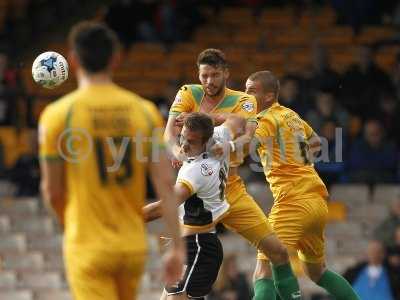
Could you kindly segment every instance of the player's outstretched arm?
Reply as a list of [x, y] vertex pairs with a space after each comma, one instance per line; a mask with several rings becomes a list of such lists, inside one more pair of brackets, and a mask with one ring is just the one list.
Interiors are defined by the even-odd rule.
[[146, 223], [149, 222], [153, 221], [162, 217], [162, 204], [160, 199], [159, 201], [158, 201], [145, 205], [142, 210], [144, 220]]
[[183, 265], [185, 257], [185, 248], [183, 242], [180, 237], [180, 229], [178, 221], [178, 217], [177, 208], [178, 204], [176, 196], [173, 189], [174, 183], [174, 179], [173, 172], [165, 152], [161, 152], [159, 159], [159, 162], [151, 162], [150, 167], [151, 179], [156, 191], [158, 197], [164, 199], [161, 201], [162, 213], [167, 229], [167, 234], [172, 240], [172, 245], [168, 252], [166, 253], [164, 263], [164, 278], [167, 284], [172, 284], [180, 279], [183, 268]]
[[[162, 200], [161, 200], [151, 203], [150, 203], [144, 206], [142, 211], [145, 222], [150, 222], [160, 218], [163, 216], [163, 207]], [[179, 182], [175, 184], [174, 189], [177, 199], [177, 201], [178, 205], [179, 205], [185, 202], [191, 195], [191, 193], [189, 189], [184, 185]]]
[[179, 168], [182, 164], [182, 163], [179, 158], [179, 148], [177, 144], [177, 138], [182, 128], [184, 120], [184, 116], [182, 116], [186, 113], [180, 113], [182, 114], [178, 116], [172, 115], [170, 115], [167, 122], [163, 137], [166, 144], [170, 153], [171, 153], [173, 157], [172, 157], [171, 161], [174, 168]]
[[[242, 117], [235, 115], [230, 115], [222, 125], [223, 126], [229, 129], [232, 136], [232, 141], [229, 141], [229, 145], [228, 149], [233, 152], [237, 152], [246, 153], [247, 148], [253, 137], [257, 126], [257, 122], [252, 122], [246, 121], [246, 119]], [[226, 149], [226, 147], [222, 147], [217, 144], [211, 150], [216, 156], [220, 156], [222, 149]]]
[[182, 126], [177, 126], [177, 116], [173, 115], [169, 115], [164, 133], [164, 142], [168, 145], [169, 149], [173, 149], [171, 148], [176, 144], [177, 138]]
[[65, 199], [64, 162], [63, 160], [40, 160], [41, 180], [40, 187], [44, 202], [46, 207], [55, 214], [61, 226], [65, 225], [64, 224]]

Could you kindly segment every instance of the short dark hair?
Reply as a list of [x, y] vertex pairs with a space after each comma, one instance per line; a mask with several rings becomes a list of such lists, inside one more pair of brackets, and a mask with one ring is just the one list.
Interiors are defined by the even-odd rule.
[[212, 118], [207, 115], [208, 114], [197, 112], [193, 112], [195, 113], [190, 113], [186, 118], [184, 124], [184, 126], [188, 129], [192, 131], [200, 132], [202, 133], [202, 137], [203, 143], [206, 143], [213, 136], [214, 130], [214, 126]]
[[80, 63], [85, 70], [90, 73], [94, 73], [105, 70], [108, 66], [112, 57], [119, 49], [119, 42], [115, 33], [107, 26], [101, 23], [89, 21], [84, 21], [75, 25], [71, 30], [69, 36], [69, 45], [77, 55]]
[[213, 67], [220, 67], [224, 68], [228, 67], [228, 65], [225, 54], [220, 50], [218, 49], [208, 48], [210, 49], [206, 49], [199, 54], [197, 60], [197, 66], [200, 67], [200, 65], [209, 65]]
[[280, 89], [280, 83], [278, 78], [270, 71], [264, 70], [265, 71], [261, 71], [253, 73], [248, 77], [249, 80], [254, 81], [259, 81], [261, 84], [264, 90], [264, 92], [272, 92], [274, 93], [276, 98], [278, 98], [279, 93]]

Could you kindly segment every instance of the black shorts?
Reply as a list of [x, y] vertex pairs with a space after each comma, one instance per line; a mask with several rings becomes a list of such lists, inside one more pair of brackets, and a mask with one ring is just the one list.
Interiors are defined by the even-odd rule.
[[165, 287], [168, 295], [180, 294], [186, 292], [188, 298], [193, 298], [195, 299], [205, 297], [211, 290], [212, 286], [216, 279], [223, 259], [223, 249], [221, 243], [216, 234], [212, 233], [203, 233], [184, 237], [187, 249], [187, 265], [183, 279], [175, 285]]

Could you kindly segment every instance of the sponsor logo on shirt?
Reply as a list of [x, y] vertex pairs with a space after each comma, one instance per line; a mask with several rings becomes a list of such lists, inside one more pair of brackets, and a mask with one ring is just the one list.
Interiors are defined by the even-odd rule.
[[254, 109], [254, 104], [252, 102], [246, 101], [246, 102], [242, 104], [242, 108], [246, 111], [248, 112], [252, 112]]
[[213, 173], [213, 171], [211, 167], [209, 167], [206, 163], [202, 163], [204, 164], [201, 164], [201, 172], [203, 176], [211, 176]]
[[175, 98], [174, 103], [174, 104], [178, 104], [182, 102], [182, 99], [179, 93], [178, 93]]

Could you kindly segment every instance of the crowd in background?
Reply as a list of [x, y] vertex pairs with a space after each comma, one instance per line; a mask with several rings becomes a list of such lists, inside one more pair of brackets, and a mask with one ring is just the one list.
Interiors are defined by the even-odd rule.
[[[361, 46], [358, 51], [355, 64], [350, 66], [341, 74], [337, 73], [330, 65], [326, 49], [320, 46], [315, 46], [312, 59], [313, 65], [302, 73], [286, 74], [281, 80], [281, 88], [279, 98], [280, 103], [298, 112], [312, 127], [323, 140], [323, 149], [314, 166], [327, 184], [338, 183], [365, 183], [373, 185], [377, 183], [395, 183], [399, 181], [399, 154], [400, 138], [399, 134], [400, 124], [396, 118], [400, 111], [399, 91], [400, 53], [390, 74], [378, 67], [374, 59], [374, 50], [367, 46]], [[254, 174], [255, 179], [263, 180], [263, 175]]]
[[204, 17], [200, 8], [205, 7], [211, 8], [216, 19], [224, 7], [231, 6], [251, 7], [255, 19], [260, 16], [264, 8], [274, 6], [293, 5], [293, 19], [299, 19], [304, 11], [309, 8], [319, 7], [323, 5], [329, 5], [336, 11], [337, 19], [337, 24], [350, 25], [355, 35], [360, 34], [365, 25], [389, 24], [400, 25], [400, 4], [395, 0], [354, 0], [350, 1], [342, 0], [255, 0], [135, 0], [114, 0], [107, 10], [105, 20], [113, 29], [117, 31], [124, 45], [128, 48], [134, 41], [163, 42], [167, 47], [174, 43], [189, 39], [193, 30], [204, 22]]
[[[400, 177], [399, 171], [400, 125], [396, 118], [400, 111], [400, 53], [390, 73], [386, 72], [377, 65], [374, 58], [376, 47], [361, 46], [356, 56], [356, 63], [350, 66], [341, 74], [337, 73], [330, 64], [327, 48], [314, 44], [312, 55], [312, 66], [300, 73], [285, 74], [281, 79], [280, 103], [298, 112], [326, 142], [324, 151], [315, 164], [316, 168], [328, 185], [334, 183], [361, 182], [370, 184], [398, 182]], [[202, 23], [202, 16], [194, 1], [161, 1], [147, 0], [137, 1], [124, 0], [112, 2], [103, 18], [115, 28], [126, 45], [139, 39], [170, 42], [188, 38], [193, 30]], [[19, 69], [6, 45], [2, 48], [0, 43], [0, 126], [28, 127], [35, 128], [37, 124], [32, 112], [34, 98], [25, 92], [24, 84], [20, 78]], [[7, 22], [2, 33], [10, 39], [10, 35], [15, 34], [17, 19], [16, 13], [30, 13], [29, 9], [42, 6], [27, 0], [19, 0], [13, 4], [25, 4], [26, 11], [10, 10], [12, 16], [6, 18]], [[166, 91], [160, 91], [160, 96], [153, 100], [166, 112], [181, 82], [173, 82]], [[254, 6], [261, 5], [263, 1], [232, 1], [231, 3]], [[221, 7], [225, 1], [205, 1], [206, 5]], [[244, 83], [230, 82], [232, 88], [243, 89]], [[263, 174], [254, 174], [255, 179], [263, 180]], [[275, 1], [270, 4], [278, 5], [289, 1]], [[303, 1], [304, 6], [312, 2], [325, 2], [323, 1]], [[332, 1], [334, 6], [340, 7], [340, 1]], [[368, 3], [378, 3], [373, 1], [364, 1]], [[2, 166], [0, 159], [0, 171]]]
[[400, 194], [392, 201], [389, 214], [385, 220], [378, 224], [365, 251], [365, 259], [359, 262], [347, 269], [344, 275], [352, 285], [363, 300], [371, 300], [375, 299], [388, 300], [393, 300], [400, 299]]
[[[349, 66], [341, 75], [332, 68], [327, 49], [319, 45], [314, 45], [312, 53], [312, 67], [299, 73], [289, 73], [280, 78], [281, 86], [279, 102], [299, 113], [325, 141], [325, 149], [315, 165], [320, 175], [328, 185], [335, 183], [398, 183], [400, 179], [400, 123], [397, 118], [400, 113], [400, 52], [389, 73], [379, 67], [375, 60], [376, 45], [367, 45], [359, 47], [354, 65]], [[77, 6], [79, 1], [39, 1], [17, 0], [9, 7], [3, 28], [0, 32], [0, 126], [36, 128], [37, 124], [32, 112], [35, 97], [27, 93], [20, 75], [17, 57], [22, 49], [26, 48], [34, 35], [44, 31]], [[136, 41], [161, 42], [168, 46], [180, 41], [188, 40], [194, 30], [205, 21], [196, 0], [166, 0], [162, 1], [148, 0], [134, 1], [109, 1], [110, 5], [104, 12], [104, 20], [117, 31], [125, 47], [129, 47]], [[378, 225], [366, 253], [366, 260], [348, 269], [345, 276], [366, 300], [377, 292], [381, 300], [400, 299], [400, 196], [392, 206], [390, 215], [383, 223]], [[360, 32], [364, 24], [378, 24], [389, 22], [395, 25], [400, 25], [400, 6], [394, 1], [357, 0], [353, 1], [337, 0], [328, 1], [318, 0], [295, 1], [297, 15], [301, 13], [301, 9], [311, 4], [322, 4], [328, 2], [337, 10], [338, 23], [351, 25], [356, 34]], [[19, 158], [12, 168], [5, 168], [3, 141], [0, 141], [0, 178], [6, 178], [17, 184], [16, 196], [38, 195], [39, 172], [36, 137], [33, 133], [31, 144], [32, 152]], [[218, 300], [250, 299], [252, 292], [245, 275], [238, 270], [235, 255], [227, 255], [213, 293], [209, 299]], [[206, 0], [201, 5], [210, 5], [217, 17], [224, 5], [247, 5], [253, 7], [255, 16], [262, 10], [265, 1], [253, 0], [224, 1], [220, 0]], [[157, 97], [153, 99], [165, 114], [182, 82], [172, 82], [170, 86]], [[244, 89], [244, 83], [231, 80], [229, 86], [240, 90]], [[265, 181], [263, 173], [253, 173], [249, 179]], [[268, 5], [283, 5], [292, 1], [273, 0]], [[398, 43], [395, 36], [392, 42]]]

